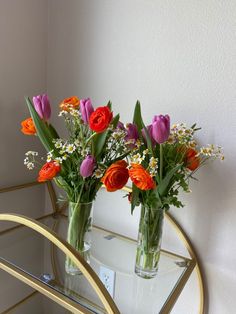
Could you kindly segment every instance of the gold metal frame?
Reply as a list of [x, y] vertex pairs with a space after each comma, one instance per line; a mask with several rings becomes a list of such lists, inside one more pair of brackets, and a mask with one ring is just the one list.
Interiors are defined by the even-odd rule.
[[[57, 204], [57, 198], [53, 186], [51, 182], [46, 182], [53, 209], [53, 213], [48, 214], [38, 218], [35, 220], [20, 215], [6, 214], [0, 214], [0, 220], [15, 222], [21, 225], [19, 225], [9, 228], [0, 232], [0, 235], [25, 226], [30, 228], [41, 234], [51, 241], [52, 248], [54, 251], [54, 245], [71, 258], [85, 276], [99, 297], [108, 313], [115, 314], [120, 313], [116, 305], [96, 274], [92, 269], [70, 245], [51, 230], [37, 221], [38, 221], [51, 216], [63, 215], [66, 204], [64, 204], [59, 208]], [[200, 299], [199, 314], [205, 314], [205, 287], [202, 273], [202, 269], [199, 260], [191, 242], [177, 221], [167, 212], [165, 215], [166, 220], [172, 225], [181, 241], [183, 242], [188, 251], [191, 258], [187, 269], [180, 280], [177, 287], [167, 300], [160, 313], [165, 314], [169, 313], [195, 267], [197, 272], [200, 292]], [[87, 314], [88, 311], [75, 302], [67, 298], [48, 286], [44, 284], [35, 278], [32, 280], [31, 276], [23, 272], [13, 265], [2, 259], [0, 259], [0, 268], [21, 280], [64, 307], [76, 313], [82, 313]], [[30, 183], [24, 184], [0, 189], [0, 193], [8, 192], [41, 184], [37, 182], [32, 182]], [[2, 313], [8, 313], [10, 308], [14, 308], [34, 295], [33, 293]], [[128, 186], [123, 189], [129, 193], [130, 189]], [[51, 260], [54, 262], [53, 250]]]
[[189, 254], [191, 257], [196, 263], [196, 269], [200, 294], [199, 314], [205, 314], [206, 312], [206, 290], [205, 283], [203, 275], [202, 266], [193, 245], [187, 235], [184, 231], [180, 225], [176, 220], [169, 212], [165, 213], [165, 217], [175, 230], [177, 234], [180, 239], [184, 244], [187, 249]]
[[[71, 247], [66, 241], [61, 238], [54, 232], [44, 225], [32, 219], [26, 217], [22, 215], [6, 214], [0, 214], [0, 221], [5, 221], [16, 222], [28, 227], [42, 235], [50, 241], [66, 255], [71, 259], [80, 270], [95, 291], [105, 308], [109, 314], [118, 314], [120, 313], [116, 305], [107, 290], [91, 267], [89, 266], [76, 250]], [[61, 296], [61, 294], [38, 280], [34, 278], [26, 273], [24, 273], [12, 265], [7, 262], [0, 259], [0, 268], [6, 271], [32, 287], [42, 293], [46, 295], [50, 298], [56, 302], [69, 310], [72, 310], [76, 313], [88, 313], [79, 305]]]

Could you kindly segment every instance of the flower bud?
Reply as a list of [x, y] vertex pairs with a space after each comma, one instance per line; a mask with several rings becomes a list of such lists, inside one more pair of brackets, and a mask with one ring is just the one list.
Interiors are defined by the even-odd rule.
[[197, 151], [191, 148], [188, 148], [185, 154], [185, 162], [186, 168], [187, 168], [192, 171], [196, 170], [200, 165], [200, 159]]
[[80, 172], [81, 176], [86, 177], [88, 177], [92, 175], [96, 162], [95, 158], [93, 156], [89, 155], [82, 161], [80, 168]]
[[[148, 125], [147, 127], [146, 125], [146, 129], [150, 138], [152, 145], [153, 146], [155, 146], [156, 142], [154, 139], [152, 135], [152, 127], [153, 129], [152, 125]], [[145, 143], [147, 143], [146, 134], [145, 130], [143, 129], [141, 130], [143, 138]]]
[[94, 109], [91, 102], [90, 98], [86, 98], [88, 99], [81, 99], [80, 102], [80, 110], [82, 118], [82, 120], [83, 120], [85, 124], [89, 124], [89, 120], [90, 116], [94, 111]]
[[139, 137], [137, 126], [135, 124], [129, 123], [129, 125], [128, 123], [126, 127], [127, 129], [127, 136], [126, 134], [125, 139], [126, 141], [133, 140], [134, 140], [135, 143]]
[[120, 121], [118, 121], [117, 126], [116, 128], [120, 130], [124, 130], [123, 131], [125, 130], [124, 124]]
[[156, 142], [160, 144], [163, 143], [168, 140], [170, 132], [170, 119], [169, 115], [164, 115], [166, 116], [160, 115], [155, 115], [152, 122], [152, 136]]
[[34, 107], [36, 111], [40, 117], [42, 119], [46, 120], [46, 121], [50, 119], [51, 113], [51, 109], [49, 100], [47, 95], [45, 94], [41, 95], [35, 96], [34, 95], [33, 100]]

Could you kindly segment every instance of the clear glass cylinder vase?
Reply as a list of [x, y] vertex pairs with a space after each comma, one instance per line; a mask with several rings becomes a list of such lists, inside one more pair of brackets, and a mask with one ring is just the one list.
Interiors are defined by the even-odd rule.
[[[67, 239], [68, 242], [73, 248], [77, 250], [87, 263], [90, 263], [91, 235], [92, 222], [93, 212], [93, 202], [85, 203], [79, 203], [69, 202], [68, 224]], [[65, 269], [68, 274], [73, 275], [81, 274], [81, 273], [77, 266], [67, 256], [65, 264]]]
[[140, 217], [138, 239], [136, 256], [135, 273], [140, 277], [149, 279], [154, 277], [157, 275], [159, 258], [160, 258], [161, 243], [163, 226], [164, 210], [159, 208], [151, 208], [146, 205], [141, 205], [141, 213]]

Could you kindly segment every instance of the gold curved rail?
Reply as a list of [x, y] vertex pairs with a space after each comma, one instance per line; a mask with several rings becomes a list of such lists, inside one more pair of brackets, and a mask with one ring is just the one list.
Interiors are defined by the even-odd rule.
[[200, 298], [199, 313], [202, 314], [206, 313], [205, 291], [205, 286], [203, 278], [202, 269], [199, 259], [193, 245], [187, 235], [184, 231], [180, 225], [170, 213], [166, 212], [165, 217], [170, 223], [176, 231], [176, 232], [178, 236], [184, 244], [188, 252], [192, 259], [196, 261], [196, 268], [200, 293]]
[[[28, 227], [37, 232], [45, 237], [50, 241], [57, 247], [66, 255], [71, 259], [80, 270], [94, 289], [101, 301], [106, 310], [110, 314], [120, 314], [120, 313], [116, 305], [104, 286], [101, 282], [97, 275], [93, 270], [84, 260], [77, 251], [70, 246], [66, 241], [61, 238], [54, 232], [44, 225], [38, 222], [33, 219], [28, 218], [22, 215], [8, 214], [0, 214], [0, 221], [6, 221], [15, 222]], [[35, 285], [33, 287], [40, 290], [43, 293], [47, 295], [56, 302], [68, 308], [68, 304], [65, 300], [60, 298], [50, 291], [50, 287], [44, 287], [45, 290], [48, 290], [48, 294], [41, 290], [36, 281], [31, 285]], [[0, 267], [7, 271], [9, 270], [8, 265], [0, 262]], [[85, 310], [81, 312], [81, 306], [78, 306], [77, 313], [89, 313]], [[24, 282], [30, 284], [30, 279], [25, 278]], [[21, 280], [24, 277], [21, 273]], [[68, 309], [73, 309], [70, 305]]]

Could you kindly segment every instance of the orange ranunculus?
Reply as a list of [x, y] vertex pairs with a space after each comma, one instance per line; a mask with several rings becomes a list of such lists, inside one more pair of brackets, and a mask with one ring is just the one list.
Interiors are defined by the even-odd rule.
[[77, 96], [74, 96], [67, 98], [62, 101], [60, 105], [61, 110], [69, 111], [71, 108], [76, 109], [79, 107], [80, 101], [78, 97]]
[[24, 133], [26, 135], [35, 135], [36, 133], [36, 129], [32, 118], [27, 118], [27, 119], [21, 122], [22, 130], [21, 128], [22, 133]]
[[132, 165], [131, 163], [131, 167], [129, 170], [129, 176], [133, 183], [141, 190], [150, 190], [155, 188], [156, 186], [156, 185], [153, 179], [146, 169], [144, 169], [142, 165], [133, 163]]
[[113, 114], [108, 106], [103, 106], [105, 107], [99, 107], [90, 115], [89, 122], [90, 129], [98, 133], [100, 133], [106, 130], [108, 127], [113, 117]]
[[38, 181], [39, 182], [45, 182], [45, 181], [53, 179], [60, 171], [61, 170], [61, 166], [56, 162], [55, 161], [51, 161], [46, 163], [45, 163], [39, 172]]
[[126, 161], [122, 160], [119, 160], [111, 165], [106, 171], [104, 175], [101, 179], [101, 181], [106, 187], [107, 191], [111, 192], [115, 191], [124, 187], [128, 180], [129, 176]]
[[193, 171], [199, 167], [200, 163], [200, 157], [196, 155], [199, 153], [195, 150], [191, 148], [188, 148], [185, 155], [185, 162], [186, 168], [187, 168], [192, 171]]

